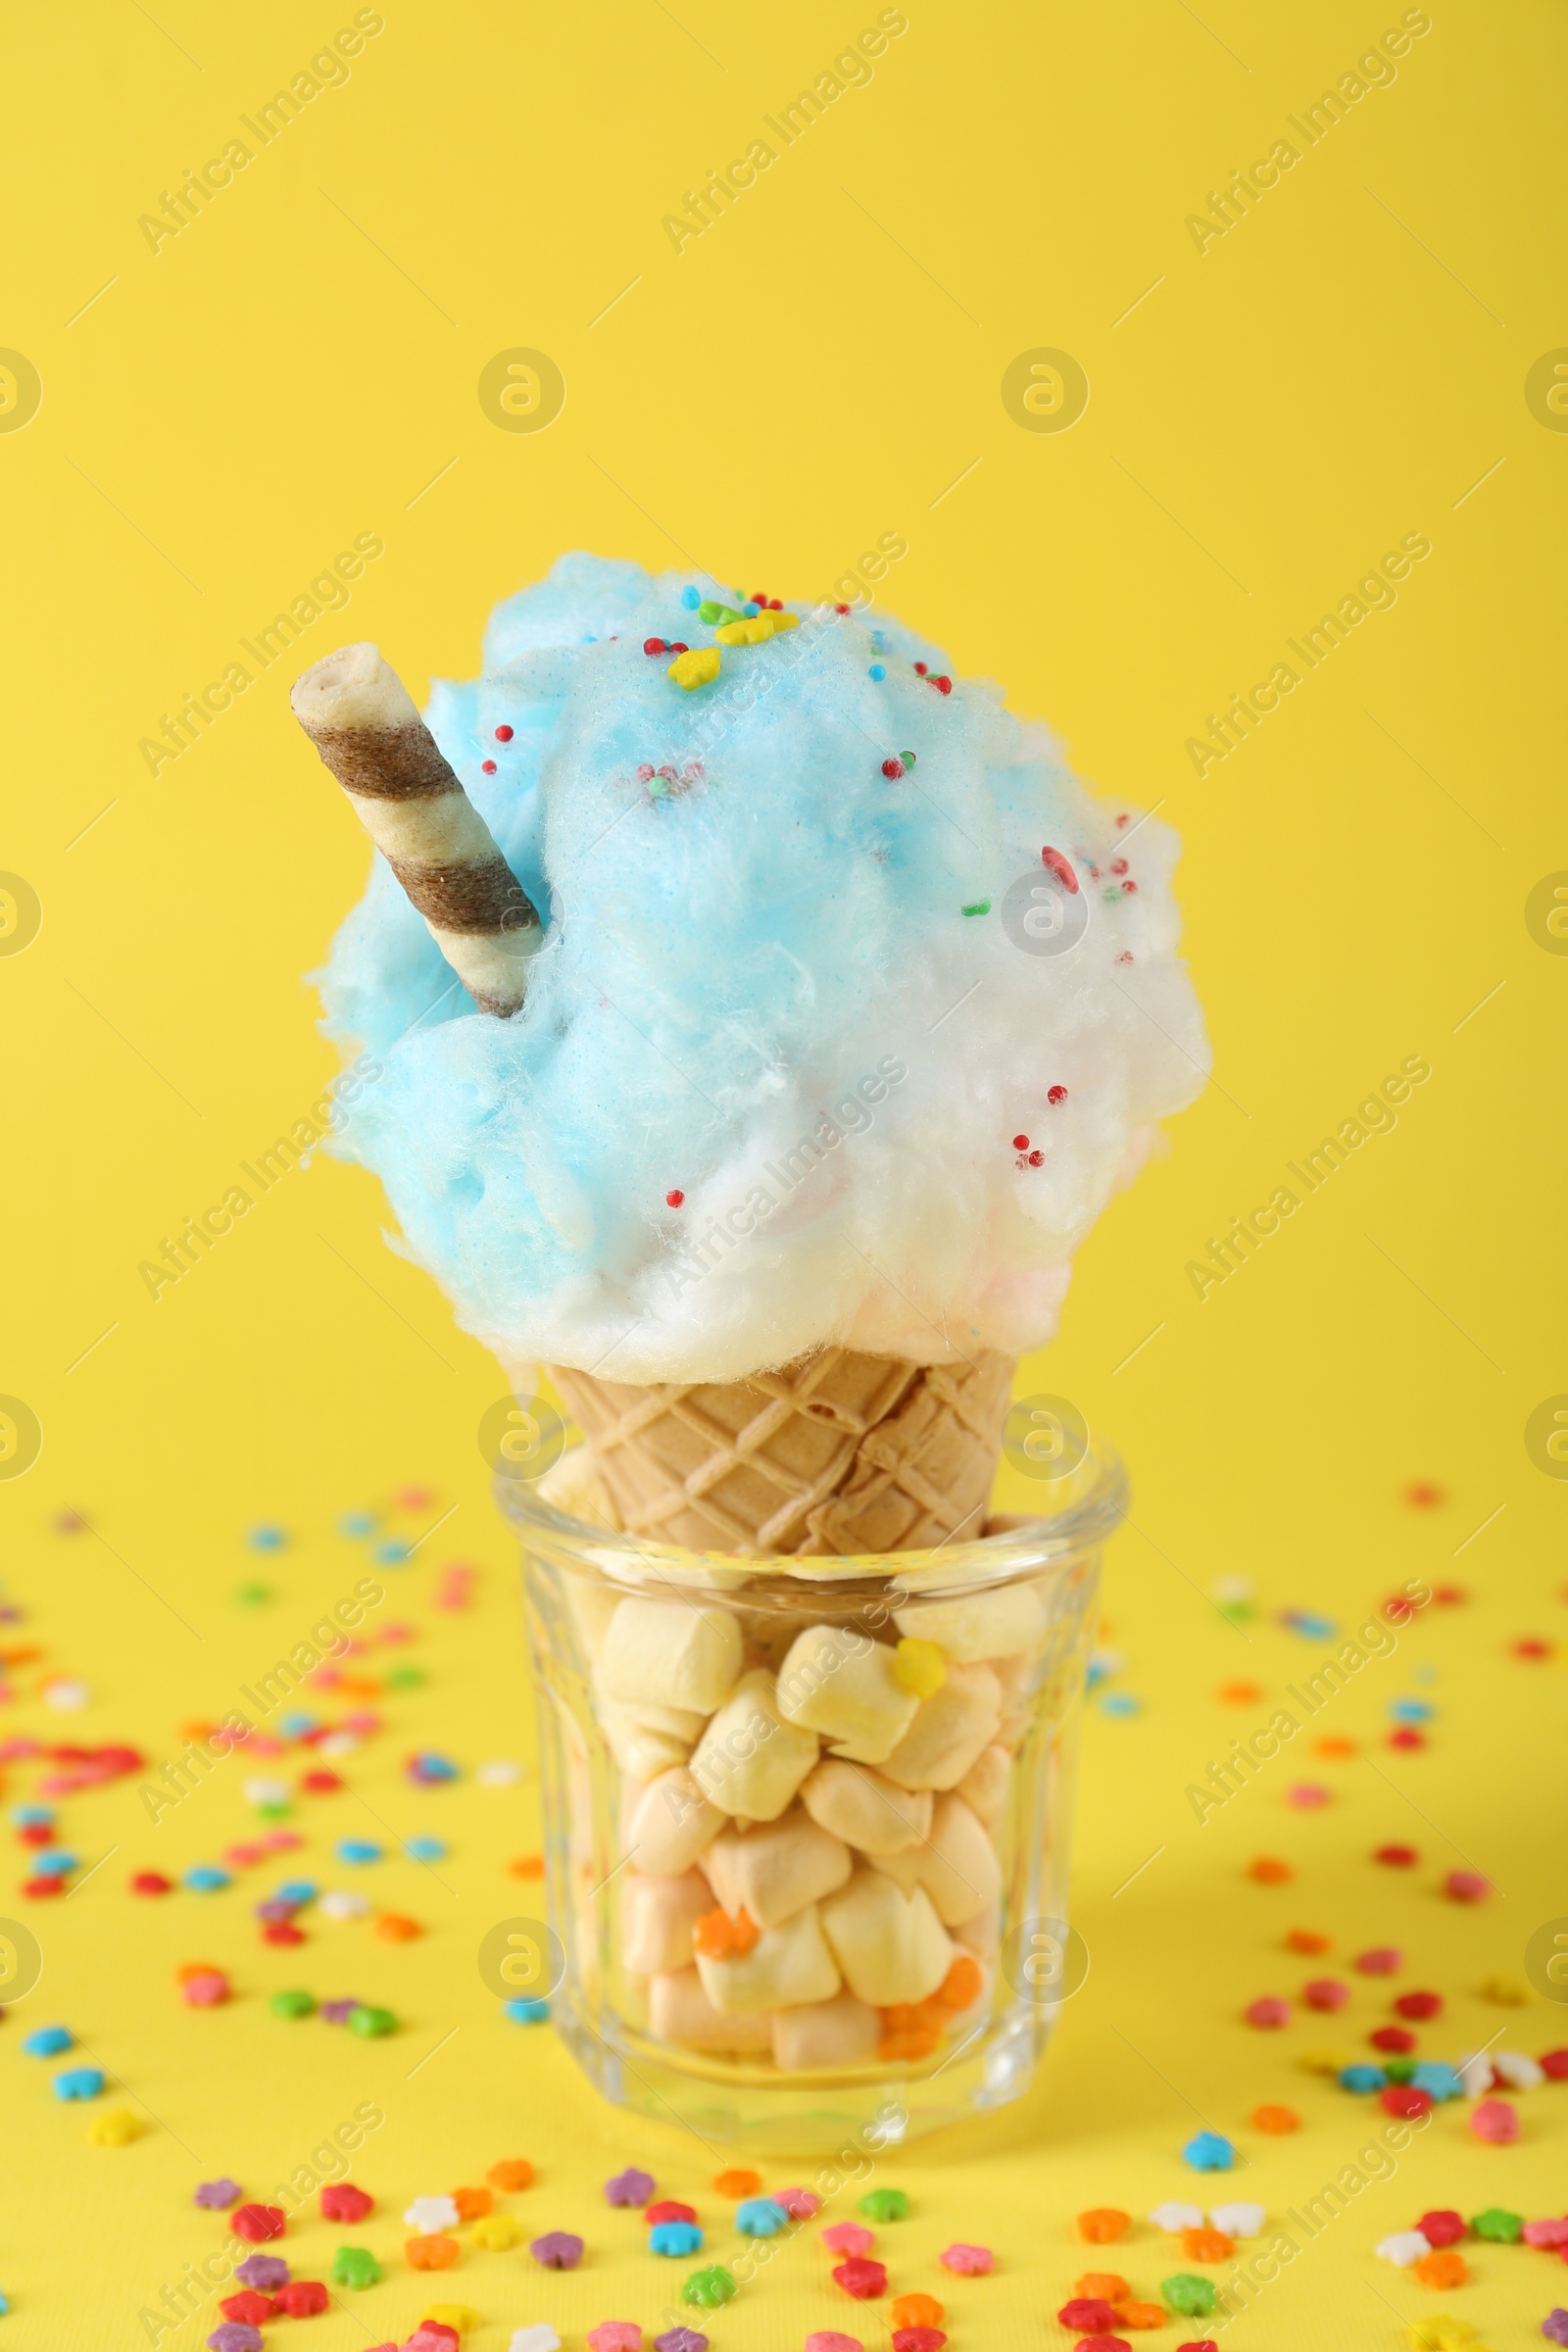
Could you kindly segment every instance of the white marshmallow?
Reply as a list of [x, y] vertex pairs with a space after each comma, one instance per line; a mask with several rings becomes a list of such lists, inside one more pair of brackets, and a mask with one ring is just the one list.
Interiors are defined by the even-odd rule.
[[1045, 1605], [1031, 1586], [1015, 1584], [941, 1601], [916, 1602], [897, 1612], [895, 1621], [901, 1634], [937, 1642], [952, 1660], [964, 1664], [1020, 1655], [1039, 1646], [1048, 1621]]
[[710, 1802], [687, 1768], [680, 1766], [662, 1772], [644, 1786], [634, 1780], [623, 1785], [621, 1806], [621, 1850], [642, 1871], [650, 1875], [679, 1877], [695, 1863], [723, 1826], [723, 1814]]
[[878, 1764], [888, 1756], [906, 1733], [919, 1706], [918, 1696], [896, 1677], [894, 1649], [857, 1631], [820, 1625], [803, 1631], [791, 1647], [778, 1678], [779, 1707], [791, 1720], [821, 1734], [839, 1754], [856, 1761]]
[[1002, 1687], [990, 1666], [953, 1664], [941, 1689], [921, 1701], [908, 1730], [881, 1767], [886, 1777], [910, 1788], [955, 1788], [995, 1737], [1002, 1710]]
[[650, 2036], [672, 2046], [706, 2054], [765, 2054], [771, 2052], [771, 2026], [767, 2015], [721, 2015], [710, 2003], [694, 1967], [652, 1978], [649, 1986]]
[[763, 1822], [775, 1820], [785, 1811], [819, 1755], [816, 1735], [783, 1719], [778, 1708], [773, 1675], [760, 1668], [743, 1676], [728, 1703], [712, 1716], [690, 1762], [694, 1779], [724, 1813]]
[[784, 2071], [804, 2071], [820, 2068], [862, 2065], [876, 2058], [883, 2024], [875, 2011], [845, 1990], [829, 2001], [792, 2007], [772, 2013], [774, 2062]]
[[1178, 2234], [1187, 2230], [1203, 2227], [1202, 2209], [1173, 2199], [1152, 2209], [1148, 2217], [1153, 2225], [1167, 2234]]
[[1237, 2238], [1251, 2239], [1262, 2234], [1267, 2212], [1263, 2205], [1250, 2202], [1233, 2202], [1209, 2209], [1209, 2223], [1212, 2228]]
[[822, 1929], [852, 1991], [870, 2006], [877, 2008], [922, 2001], [939, 1988], [952, 1965], [955, 1951], [924, 1890], [917, 1886], [906, 1896], [893, 1880], [874, 1868], [858, 1872], [845, 1887], [821, 1905]]
[[606, 1635], [598, 1665], [601, 1688], [613, 1699], [698, 1711], [706, 1717], [729, 1698], [741, 1671], [742, 1636], [736, 1617], [715, 1601], [696, 1604], [626, 1596], [618, 1603]]
[[997, 1901], [969, 1919], [956, 1923], [951, 1930], [955, 1942], [984, 1962], [994, 1962], [999, 1955], [1001, 1940], [1001, 1904]]
[[1010, 1783], [1011, 1765], [1007, 1751], [998, 1743], [984, 1749], [956, 1788], [956, 1792], [989, 1830], [995, 1831], [1004, 1814]]
[[721, 1835], [707, 1851], [703, 1865], [709, 1883], [721, 1907], [733, 1916], [743, 1908], [759, 1927], [771, 1928], [847, 1883], [854, 1867], [848, 1847], [807, 1815], [794, 1810], [774, 1823], [760, 1826], [743, 1836], [733, 1831]]
[[691, 1751], [691, 1742], [644, 1723], [641, 1710], [602, 1696], [595, 1701], [595, 1718], [613, 1758], [623, 1773], [638, 1781], [647, 1781], [673, 1766], [686, 1763]]
[[929, 1832], [933, 1799], [929, 1789], [911, 1790], [899, 1787], [868, 1767], [830, 1757], [820, 1761], [801, 1788], [802, 1800], [811, 1817], [833, 1835], [866, 1854], [896, 1853], [923, 1839]]
[[698, 1953], [697, 1968], [704, 1989], [715, 2009], [725, 2016], [744, 2015], [829, 1999], [840, 1989], [840, 1977], [816, 1906], [808, 1906], [782, 1925], [762, 1932], [748, 1953], [717, 1957]]
[[[621, 1523], [586, 1444], [568, 1447], [558, 1462], [535, 1483], [535, 1493], [551, 1508], [593, 1525], [618, 1531]], [[568, 1577], [568, 1582], [585, 1581]]]
[[957, 1794], [946, 1793], [935, 1800], [930, 1838], [919, 1850], [921, 1883], [945, 1925], [956, 1925], [999, 1900], [1002, 1889], [1002, 1868], [997, 1852], [982, 1823]]
[[1423, 2231], [1412, 2230], [1394, 2233], [1378, 2243], [1373, 2251], [1380, 2257], [1400, 2268], [1410, 2268], [1433, 2250]]
[[652, 1877], [628, 1870], [620, 1877], [621, 1953], [624, 1968], [643, 1977], [689, 1968], [694, 1959], [693, 1931], [697, 1920], [712, 1908], [712, 1894], [703, 1875], [694, 1868], [681, 1877]]

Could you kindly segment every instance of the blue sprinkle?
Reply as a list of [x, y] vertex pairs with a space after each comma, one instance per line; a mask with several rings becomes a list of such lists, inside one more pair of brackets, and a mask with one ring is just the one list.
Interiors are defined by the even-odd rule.
[[105, 2085], [105, 2075], [98, 2068], [84, 2067], [66, 2071], [54, 2078], [52, 2086], [56, 2096], [65, 2101], [78, 2101], [91, 2099], [101, 2094]]
[[20, 2046], [24, 2054], [42, 2058], [54, 2056], [73, 2046], [74, 2037], [71, 2031], [62, 2026], [51, 2026], [35, 2030], [24, 2037]]
[[460, 1777], [460, 1768], [455, 1761], [434, 1751], [424, 1751], [412, 1758], [407, 1768], [411, 1776], [421, 1782], [443, 1782], [454, 1781]]
[[1098, 1702], [1099, 1710], [1107, 1716], [1122, 1717], [1132, 1716], [1141, 1712], [1143, 1702], [1132, 1692], [1118, 1691], [1105, 1693]]
[[49, 1878], [63, 1877], [79, 1868], [79, 1857], [65, 1848], [48, 1848], [34, 1853], [31, 1858], [32, 1868], [36, 1875]]
[[870, 665], [868, 673], [872, 680], [879, 683], [885, 680], [887, 673], [885, 665], [878, 661]]
[[755, 601], [747, 600], [741, 607], [742, 616], [748, 618], [757, 616], [761, 609]]
[[261, 1551], [278, 1551], [285, 1547], [288, 1542], [286, 1531], [276, 1525], [261, 1524], [247, 1531], [245, 1541], [249, 1547]]
[[1181, 2150], [1183, 2158], [1193, 2169], [1200, 2171], [1226, 2171], [1232, 2168], [1235, 2158], [1234, 2145], [1220, 2133], [1204, 2131], [1195, 2135]]
[[279, 1717], [278, 1728], [285, 1738], [297, 1739], [316, 1727], [318, 1718], [310, 1711], [292, 1710]]
[[550, 2013], [548, 2000], [540, 1998], [515, 1998], [503, 2003], [502, 2014], [510, 2022], [520, 2024], [535, 2024], [547, 2021]]
[[376, 1523], [375, 1514], [364, 1511], [355, 1511], [342, 1514], [338, 1523], [338, 1532], [346, 1538], [353, 1540], [363, 1539], [373, 1533]]
[[305, 1881], [290, 1881], [280, 1885], [275, 1891], [276, 1900], [300, 1906], [316, 1900], [318, 1889], [314, 1883]]
[[694, 586], [688, 586], [682, 590], [680, 600], [682, 607], [689, 611], [695, 611], [702, 601], [700, 591]]
[[1334, 1639], [1338, 1629], [1335, 1621], [1321, 1615], [1302, 1610], [1288, 1610], [1281, 1613], [1280, 1622], [1288, 1628], [1305, 1639], [1322, 1642]]
[[446, 1841], [434, 1836], [420, 1835], [405, 1840], [405, 1850], [410, 1857], [419, 1862], [436, 1862], [448, 1853]]
[[767, 2196], [745, 2199], [735, 2209], [734, 2226], [741, 2234], [754, 2237], [766, 2238], [775, 2235], [786, 2227], [789, 2217], [787, 2210]]
[[55, 1818], [54, 1808], [45, 1805], [25, 1803], [11, 1807], [9, 1818], [16, 1827], [51, 1825]]
[[1341, 2087], [1357, 2094], [1368, 2094], [1379, 2091], [1386, 2086], [1387, 2078], [1382, 2067], [1368, 2063], [1354, 2063], [1341, 2070], [1338, 2079]]
[[1445, 2062], [1427, 2061], [1416, 2064], [1410, 2079], [1413, 2086], [1425, 2091], [1437, 2101], [1463, 2095], [1463, 2083], [1455, 2069]]
[[335, 1850], [339, 1861], [352, 1864], [368, 1864], [379, 1861], [384, 1853], [382, 1847], [374, 1841], [355, 1838], [346, 1838], [339, 1841]]
[[1420, 1723], [1430, 1719], [1437, 1713], [1434, 1705], [1427, 1700], [1413, 1697], [1396, 1697], [1389, 1702], [1387, 1712], [1394, 1720], [1404, 1723]]
[[377, 1562], [387, 1565], [398, 1565], [406, 1562], [411, 1555], [412, 1548], [406, 1540], [399, 1538], [389, 1538], [375, 1545], [373, 1555]]
[[650, 2250], [656, 2254], [673, 2257], [686, 2257], [698, 2251], [703, 2243], [703, 2231], [697, 2225], [679, 2221], [666, 2221], [652, 2226], [649, 2238]]
[[221, 1890], [231, 1884], [231, 1875], [220, 1866], [214, 1864], [196, 1864], [182, 1874], [182, 1883], [193, 1891], [207, 1892]]

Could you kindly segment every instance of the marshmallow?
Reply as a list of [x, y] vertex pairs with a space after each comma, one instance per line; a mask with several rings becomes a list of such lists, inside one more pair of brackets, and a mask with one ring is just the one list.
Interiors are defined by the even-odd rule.
[[580, 1443], [566, 1449], [555, 1465], [535, 1482], [535, 1493], [551, 1509], [596, 1526], [618, 1530], [621, 1523], [588, 1446]]
[[995, 1961], [999, 1954], [1001, 1941], [1001, 1904], [997, 1901], [970, 1918], [955, 1924], [951, 1930], [955, 1942], [983, 1961]]
[[883, 2024], [876, 2011], [846, 1990], [830, 2000], [778, 2010], [772, 2016], [773, 2057], [780, 2070], [795, 2071], [866, 2064], [876, 2057]]
[[620, 1597], [614, 1591], [589, 1577], [568, 1572], [562, 1575], [561, 1588], [579, 1640], [590, 1663], [597, 1660]]
[[801, 1788], [802, 1801], [812, 1818], [833, 1835], [869, 1855], [896, 1853], [923, 1839], [929, 1831], [933, 1798], [928, 1789], [911, 1790], [901, 1788], [864, 1766], [830, 1757], [820, 1761]]
[[673, 1766], [685, 1764], [691, 1752], [691, 1742], [643, 1721], [646, 1713], [666, 1711], [644, 1710], [600, 1696], [595, 1703], [595, 1718], [617, 1766], [634, 1780], [647, 1781]]
[[654, 1977], [649, 1983], [649, 2017], [651, 2037], [673, 2046], [707, 2054], [763, 2055], [771, 2050], [771, 2023], [765, 2015], [722, 2016], [710, 2003], [694, 1967]]
[[839, 1971], [827, 1942], [817, 1908], [813, 1905], [798, 1912], [782, 1925], [762, 1932], [749, 1951], [717, 1957], [698, 1952], [697, 1969], [704, 1989], [715, 2010], [727, 2017], [829, 2000], [840, 1988]]
[[742, 1636], [736, 1617], [715, 1602], [662, 1601], [628, 1596], [619, 1602], [611, 1621], [598, 1664], [602, 1689], [613, 1699], [699, 1711], [705, 1716], [725, 1704], [741, 1671]]
[[982, 1823], [958, 1795], [948, 1793], [936, 1798], [930, 1838], [919, 1850], [920, 1882], [945, 1925], [956, 1925], [1000, 1899], [1002, 1888], [1002, 1868], [997, 1852]]
[[695, 1863], [723, 1826], [723, 1815], [710, 1802], [688, 1769], [682, 1766], [661, 1772], [645, 1786], [632, 1781], [622, 1787], [621, 1849], [645, 1874], [679, 1877]]
[[819, 1755], [816, 1736], [781, 1718], [772, 1675], [760, 1668], [743, 1676], [729, 1703], [712, 1716], [690, 1762], [694, 1779], [722, 1812], [758, 1821], [774, 1821], [785, 1811]]
[[697, 1920], [711, 1908], [711, 1893], [702, 1874], [694, 1869], [679, 1877], [650, 1877], [628, 1870], [620, 1878], [621, 1955], [624, 1968], [640, 1976], [653, 1976], [689, 1968], [694, 1957], [693, 1931]]
[[956, 1788], [956, 1792], [989, 1830], [995, 1832], [1005, 1810], [1011, 1768], [1009, 1754], [1000, 1745], [994, 1744], [984, 1749]]
[[882, 1766], [887, 1778], [910, 1788], [955, 1788], [995, 1737], [1002, 1710], [1002, 1686], [989, 1665], [951, 1665], [942, 1687], [921, 1702], [907, 1731]]
[[880, 1763], [893, 1751], [912, 1721], [920, 1703], [917, 1694], [897, 1678], [894, 1648], [874, 1642], [858, 1630], [817, 1625], [803, 1632], [791, 1646], [778, 1678], [779, 1707], [792, 1721], [822, 1734], [840, 1754], [858, 1762]]
[[721, 1835], [708, 1849], [703, 1865], [709, 1883], [721, 1907], [734, 1917], [742, 1908], [760, 1929], [773, 1928], [848, 1882], [853, 1866], [848, 1847], [803, 1812], [792, 1811], [778, 1821], [755, 1828], [744, 1837], [733, 1830]]
[[1031, 1586], [1016, 1584], [972, 1592], [943, 1601], [917, 1602], [896, 1613], [895, 1621], [901, 1634], [937, 1642], [954, 1662], [966, 1664], [1026, 1654], [1042, 1642], [1048, 1619], [1045, 1604]]
[[907, 1895], [879, 1870], [858, 1871], [847, 1886], [821, 1905], [821, 1927], [853, 1993], [875, 2008], [922, 2002], [940, 1987], [954, 1959], [954, 1949], [926, 1894], [918, 1886]]

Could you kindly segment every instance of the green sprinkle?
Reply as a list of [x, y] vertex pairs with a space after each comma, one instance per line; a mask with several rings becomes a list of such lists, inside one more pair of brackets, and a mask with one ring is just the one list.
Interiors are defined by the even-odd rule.
[[427, 1679], [426, 1669], [411, 1663], [398, 1665], [386, 1672], [383, 1680], [388, 1688], [413, 1689], [423, 1685]]
[[392, 2011], [382, 2008], [362, 2004], [350, 2012], [347, 2022], [351, 2030], [365, 2037], [376, 2037], [389, 2034], [397, 2029], [397, 2019]]
[[268, 1605], [274, 1597], [273, 1589], [263, 1583], [247, 1583], [235, 1590], [234, 1598], [239, 1605], [250, 1607]]
[[1383, 2070], [1389, 2083], [1404, 2083], [1412, 2081], [1416, 2070], [1416, 2061], [1408, 2058], [1386, 2058], [1383, 2062]]
[[313, 2014], [317, 2006], [316, 1997], [305, 1989], [284, 1989], [272, 1994], [269, 2005], [273, 2015], [290, 2019], [299, 2019]]
[[1196, 2274], [1175, 2274], [1160, 2282], [1160, 2292], [1168, 2307], [1182, 2316], [1206, 2316], [1216, 2308], [1216, 2288], [1210, 2280]]
[[337, 2249], [330, 2272], [331, 2282], [336, 2285], [359, 2289], [368, 2288], [379, 2282], [384, 2275], [382, 2267], [368, 2248], [344, 2245]]
[[915, 752], [908, 750], [904, 750], [899, 755], [906, 767], [911, 767], [917, 763]]
[[1115, 903], [1122, 894], [1113, 886], [1102, 891], [1102, 903], [1110, 904]]
[[991, 903], [988, 898], [979, 902], [964, 906], [960, 910], [965, 917], [979, 916], [988, 913], [991, 909]]
[[906, 2218], [909, 2210], [909, 2201], [906, 2193], [893, 2186], [870, 2190], [858, 2201], [857, 2210], [871, 2221], [883, 2224]]
[[715, 2308], [729, 2301], [737, 2292], [736, 2281], [732, 2275], [719, 2264], [691, 2274], [684, 2283], [681, 2292], [683, 2302], [703, 2308]]
[[293, 1810], [292, 1803], [286, 1802], [267, 1802], [258, 1805], [254, 1808], [260, 1819], [268, 1821], [279, 1821], [289, 1818]]
[[705, 600], [698, 606], [698, 618], [706, 624], [714, 625], [735, 621], [744, 617], [742, 613], [712, 600]]
[[1471, 2219], [1470, 2228], [1477, 2236], [1496, 2242], [1513, 2243], [1519, 2241], [1524, 2224], [1523, 2216], [1498, 2208], [1491, 2208]]

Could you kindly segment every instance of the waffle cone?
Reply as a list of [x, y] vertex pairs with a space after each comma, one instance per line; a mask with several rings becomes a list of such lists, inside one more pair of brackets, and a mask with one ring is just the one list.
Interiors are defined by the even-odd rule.
[[552, 1367], [552, 1377], [574, 1415], [626, 1532], [695, 1549], [802, 1556], [871, 1553], [933, 1546], [957, 1534], [980, 1535], [996, 1471], [1014, 1366], [1011, 1358], [989, 1350], [934, 1368], [842, 1348], [826, 1348], [790, 1366], [733, 1382], [627, 1386], [569, 1368]]

